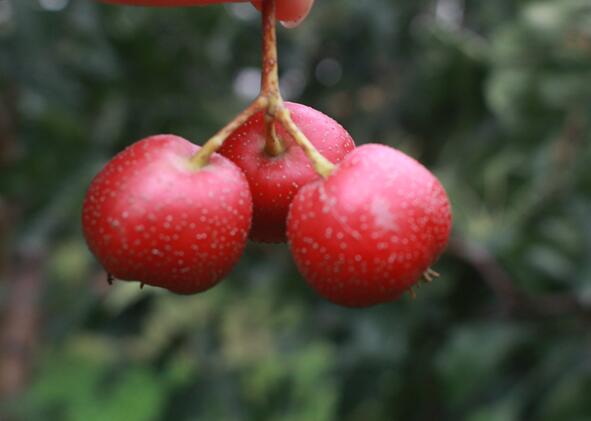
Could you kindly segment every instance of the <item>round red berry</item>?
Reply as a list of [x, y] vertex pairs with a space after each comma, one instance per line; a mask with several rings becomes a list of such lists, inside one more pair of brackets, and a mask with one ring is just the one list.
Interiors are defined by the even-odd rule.
[[447, 245], [452, 223], [450, 203], [442, 185], [425, 167], [404, 153], [383, 145], [371, 144], [359, 147], [345, 158], [328, 178], [309, 184], [301, 189], [292, 202], [288, 220], [288, 234], [290, 246], [297, 265], [308, 282], [319, 294], [336, 303], [352, 307], [363, 307], [394, 300], [414, 285], [437, 259]]
[[[275, 122], [278, 135], [286, 150], [277, 156], [271, 156], [265, 151], [266, 137], [263, 113], [258, 113], [232, 134], [218, 152], [231, 160], [243, 170], [249, 182], [253, 198], [254, 210], [251, 237], [255, 241], [276, 243], [286, 241], [286, 221], [290, 203], [299, 189], [306, 184], [319, 178], [302, 149], [294, 141], [279, 124]], [[355, 148], [354, 141], [345, 129], [333, 119], [314, 109], [300, 104], [285, 103], [294, 122], [307, 137], [320, 153], [333, 163], [338, 163]]]
[[113, 158], [93, 180], [85, 197], [82, 215], [83, 231], [90, 249], [107, 271], [117, 279], [138, 281], [185, 294], [200, 292], [213, 286], [227, 274], [242, 254], [250, 227], [252, 212], [252, 201], [247, 182], [241, 171], [230, 161], [218, 154], [212, 156], [208, 165], [196, 170], [189, 160], [200, 148], [181, 138], [170, 134], [150, 137], [133, 144]]

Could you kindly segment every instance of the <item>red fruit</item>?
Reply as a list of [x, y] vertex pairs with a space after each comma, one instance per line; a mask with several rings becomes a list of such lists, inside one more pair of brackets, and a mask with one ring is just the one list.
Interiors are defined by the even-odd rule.
[[[263, 113], [259, 113], [251, 118], [228, 138], [219, 152], [231, 160], [243, 170], [249, 182], [254, 204], [253, 224], [250, 236], [253, 240], [263, 242], [286, 242], [286, 221], [290, 203], [300, 187], [319, 178], [303, 151], [277, 122], [277, 132], [287, 149], [279, 156], [273, 157], [265, 152], [265, 131]], [[295, 123], [323, 156], [333, 163], [339, 162], [355, 147], [353, 139], [342, 126], [326, 115], [309, 107], [293, 103], [285, 103]]]
[[109, 3], [122, 4], [134, 6], [147, 6], [166, 7], [189, 6], [200, 6], [214, 4], [235, 2], [240, 0], [100, 0], [103, 2]]
[[192, 168], [188, 159], [200, 148], [181, 138], [170, 134], [150, 137], [135, 143], [113, 158], [91, 183], [83, 204], [82, 219], [84, 234], [90, 249], [108, 272], [118, 279], [138, 281], [185, 294], [200, 292], [213, 286], [226, 275], [241, 255], [246, 242], [252, 214], [252, 201], [247, 182], [240, 169], [219, 154], [213, 154], [208, 165], [198, 170]]
[[298, 267], [308, 282], [319, 294], [336, 303], [351, 307], [363, 307], [394, 300], [414, 285], [445, 249], [451, 229], [451, 210], [447, 195], [439, 181], [421, 164], [399, 151], [383, 145], [363, 145], [347, 156], [327, 179], [312, 183], [302, 188], [293, 200], [288, 219], [288, 235], [291, 249]]
[[[291, 23], [292, 25], [301, 22], [309, 13], [314, 3], [314, 0], [277, 0], [276, 13], [278, 19], [284, 21]], [[261, 10], [263, 0], [251, 0], [257, 9]]]
[[[107, 3], [123, 4], [135, 6], [149, 6], [166, 7], [189, 6], [200, 6], [221, 3], [241, 2], [247, 0], [100, 0]], [[291, 22], [298, 22], [304, 19], [309, 12], [313, 4], [314, 0], [277, 0], [277, 4], [276, 15], [279, 20]], [[252, 2], [260, 11], [262, 3], [262, 0], [252, 0]]]

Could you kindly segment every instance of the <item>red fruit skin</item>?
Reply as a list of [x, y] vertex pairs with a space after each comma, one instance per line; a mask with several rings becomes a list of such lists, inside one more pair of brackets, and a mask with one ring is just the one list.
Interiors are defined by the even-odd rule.
[[369, 144], [360, 147], [346, 157], [327, 179], [312, 183], [302, 188], [293, 200], [288, 219], [288, 234], [290, 247], [298, 267], [309, 284], [322, 296], [335, 303], [349, 307], [365, 307], [394, 300], [418, 281], [422, 275], [437, 259], [446, 247], [452, 226], [451, 208], [446, 192], [438, 180], [421, 164], [399, 151], [383, 145]]
[[133, 6], [165, 7], [192, 6], [201, 6], [213, 4], [227, 3], [241, 1], [239, 0], [99, 0], [105, 3], [121, 4]]
[[210, 164], [200, 170], [191, 170], [188, 159], [200, 148], [182, 138], [171, 135], [158, 135], [141, 140], [115, 156], [93, 180], [85, 197], [82, 213], [83, 232], [90, 249], [107, 271], [117, 279], [138, 281], [151, 285], [165, 288], [177, 293], [190, 294], [204, 291], [219, 282], [229, 271], [242, 254], [246, 242], [252, 215], [252, 201], [246, 179], [238, 167], [220, 155], [214, 154], [210, 160]]
[[[314, 0], [278, 0], [276, 7], [276, 15], [278, 19], [289, 23], [288, 27], [292, 27], [304, 20], [309, 13], [314, 3]], [[257, 9], [262, 10], [262, 0], [251, 0]]]
[[[284, 153], [274, 158], [265, 152], [265, 131], [263, 113], [258, 113], [250, 119], [230, 136], [218, 152], [231, 160], [242, 169], [248, 179], [253, 198], [254, 210], [252, 227], [250, 237], [257, 242], [277, 243], [286, 241], [286, 222], [290, 203], [299, 189], [310, 182], [320, 178], [303, 151], [278, 123], [276, 126], [278, 135], [283, 141], [286, 148]], [[333, 119], [318, 111], [304, 105], [287, 102], [287, 106], [295, 123], [322, 155], [334, 163], [338, 163], [355, 148], [354, 141], [345, 129]]]
[[[213, 4], [228, 3], [245, 1], [247, 0], [100, 0], [106, 3], [121, 4], [133, 6], [168, 7], [195, 6], [203, 6]], [[297, 23], [304, 19], [311, 9], [314, 2], [313, 0], [278, 0], [277, 3], [276, 15], [279, 20], [290, 22]], [[251, 0], [257, 9], [261, 10], [262, 6], [262, 0]]]

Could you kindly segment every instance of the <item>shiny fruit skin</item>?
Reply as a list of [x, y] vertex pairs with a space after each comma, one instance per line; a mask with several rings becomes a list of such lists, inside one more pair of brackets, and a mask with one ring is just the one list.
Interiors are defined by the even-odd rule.
[[182, 138], [171, 135], [158, 135], [139, 141], [115, 156], [93, 180], [87, 192], [83, 205], [82, 218], [83, 232], [89, 247], [108, 273], [121, 280], [135, 280], [146, 284], [165, 288], [177, 293], [188, 294], [200, 292], [212, 287], [225, 276], [240, 257], [245, 246], [252, 216], [252, 201], [247, 182], [240, 169], [221, 155], [214, 154], [208, 165], [199, 170], [191, 169], [188, 159], [200, 148]]
[[450, 204], [446, 193], [437, 178], [418, 162], [401, 152], [384, 145], [370, 144], [359, 147], [345, 158], [327, 179], [312, 183], [302, 188], [292, 202], [288, 220], [288, 234], [291, 251], [299, 269], [309, 284], [322, 296], [335, 303], [350, 307], [364, 307], [394, 300], [414, 285], [445, 249], [451, 231], [452, 219]]
[[[256, 241], [270, 243], [286, 242], [286, 221], [290, 203], [299, 189], [306, 184], [320, 178], [301, 148], [293, 140], [277, 122], [277, 133], [284, 143], [286, 149], [280, 156], [272, 157], [265, 150], [265, 131], [263, 114], [259, 113], [251, 118], [228, 138], [219, 152], [231, 160], [242, 169], [248, 179], [253, 198], [254, 210], [252, 227], [250, 237]], [[354, 141], [345, 129], [333, 119], [318, 111], [304, 105], [286, 102], [286, 105], [295, 123], [322, 155], [334, 163], [338, 163], [355, 148]]]

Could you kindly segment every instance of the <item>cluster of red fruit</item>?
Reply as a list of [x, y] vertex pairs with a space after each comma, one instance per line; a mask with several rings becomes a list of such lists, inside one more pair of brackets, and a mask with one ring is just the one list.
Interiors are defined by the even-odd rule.
[[153, 136], [133, 144], [110, 161], [91, 183], [83, 205], [83, 229], [89, 247], [108, 272], [117, 279], [138, 281], [184, 294], [201, 292], [213, 286], [226, 276], [241, 255], [249, 237], [255, 241], [276, 243], [288, 241], [297, 266], [307, 281], [319, 294], [336, 303], [352, 307], [368, 306], [396, 299], [423, 278], [430, 279], [433, 274], [430, 267], [446, 247], [451, 227], [451, 211], [447, 196], [439, 181], [421, 164], [401, 152], [383, 145], [371, 144], [356, 147], [346, 130], [331, 118], [307, 106], [282, 102], [277, 90], [268, 89], [238, 118], [202, 147], [174, 135]]

